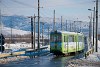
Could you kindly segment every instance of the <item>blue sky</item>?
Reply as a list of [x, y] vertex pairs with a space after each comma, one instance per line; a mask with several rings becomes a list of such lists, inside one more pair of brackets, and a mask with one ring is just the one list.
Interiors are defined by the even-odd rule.
[[[89, 21], [88, 15], [89, 16], [91, 12], [87, 10], [90, 8], [91, 8], [92, 10], [95, 5], [94, 1], [93, 3], [94, 0], [40, 0], [40, 6], [44, 8], [40, 8], [40, 15], [43, 17], [49, 17], [53, 18], [53, 11], [55, 8], [56, 12], [56, 17], [59, 18], [60, 18], [62, 15], [64, 19], [75, 20], [77, 20], [78, 17], [78, 20], [87, 21]], [[1, 8], [0, 6], [2, 13], [2, 14], [11, 15], [18, 15], [33, 16], [35, 13], [37, 16], [37, 1], [39, 0], [0, 0], [1, 2]], [[100, 11], [100, 9], [98, 10]], [[100, 12], [99, 13], [100, 16]], [[100, 4], [99, 5], [100, 7]]]

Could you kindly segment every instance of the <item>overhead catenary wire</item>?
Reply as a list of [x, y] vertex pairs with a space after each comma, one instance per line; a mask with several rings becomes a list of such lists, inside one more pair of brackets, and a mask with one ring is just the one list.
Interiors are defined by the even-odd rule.
[[8, 8], [8, 6], [6, 2], [2, 2], [1, 0], [0, 5], [0, 7], [3, 8]]
[[[11, 0], [7, 1], [5, 0], [1, 0], [1, 4], [3, 4], [2, 7], [4, 8], [8, 7], [7, 8], [31, 8], [36, 9], [38, 8], [32, 5], [28, 4], [27, 3], [16, 0]], [[11, 4], [15, 6], [17, 6], [15, 7], [11, 6]], [[19, 7], [18, 6], [18, 5], [23, 5]], [[17, 5], [15, 5], [15, 4], [16, 4]], [[5, 6], [7, 7], [4, 7]], [[22, 7], [22, 6], [23, 6], [24, 7]]]
[[31, 5], [24, 3], [20, 1], [14, 0], [10, 0], [18, 4], [29, 7], [34, 8], [36, 8]]

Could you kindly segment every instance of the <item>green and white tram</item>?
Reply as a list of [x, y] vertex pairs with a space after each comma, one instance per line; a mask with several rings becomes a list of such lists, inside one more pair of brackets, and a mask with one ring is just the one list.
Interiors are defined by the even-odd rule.
[[76, 52], [84, 50], [84, 35], [80, 33], [71, 32], [63, 31], [54, 31], [50, 33], [50, 52], [56, 54], [65, 54], [73, 52]]

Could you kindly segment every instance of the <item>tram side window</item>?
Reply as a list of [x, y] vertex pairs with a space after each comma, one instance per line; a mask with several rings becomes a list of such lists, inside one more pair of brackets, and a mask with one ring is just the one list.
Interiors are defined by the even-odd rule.
[[64, 42], [66, 42], [66, 37], [64, 35]]
[[67, 36], [64, 36], [64, 42], [67, 42]]
[[82, 36], [78, 36], [78, 42], [82, 42]]
[[73, 35], [69, 35], [68, 40], [70, 42], [74, 42], [74, 36]]

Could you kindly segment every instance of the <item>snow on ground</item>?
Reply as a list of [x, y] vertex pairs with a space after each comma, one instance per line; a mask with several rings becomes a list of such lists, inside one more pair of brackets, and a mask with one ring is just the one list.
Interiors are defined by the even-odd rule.
[[100, 41], [98, 39], [98, 52], [94, 52], [94, 53], [89, 55], [87, 58], [87, 60], [94, 61], [100, 61]]
[[67, 65], [68, 63], [68, 66], [66, 67], [100, 67], [100, 41], [98, 41], [98, 52], [94, 52], [94, 53], [89, 55], [85, 60], [85, 58], [75, 59], [68, 61]]
[[100, 53], [100, 41], [98, 41], [98, 53]]
[[97, 62], [100, 61], [100, 53], [92, 53], [94, 54], [90, 54], [87, 58], [88, 62], [89, 61]]
[[[31, 46], [31, 43], [21, 42], [20, 43], [10, 44], [5, 43], [4, 45], [5, 49], [11, 49], [13, 51], [18, 51], [22, 49], [31, 48], [32, 44]], [[41, 49], [43, 47], [49, 47], [47, 46], [43, 46], [40, 44]], [[37, 42], [35, 45], [35, 48], [37, 48]]]
[[13, 51], [17, 51], [21, 49], [31, 48], [29, 47], [31, 47], [31, 43], [27, 43], [23, 42], [21, 43], [9, 44], [5, 43], [4, 45], [6, 50], [7, 49], [11, 49]]

